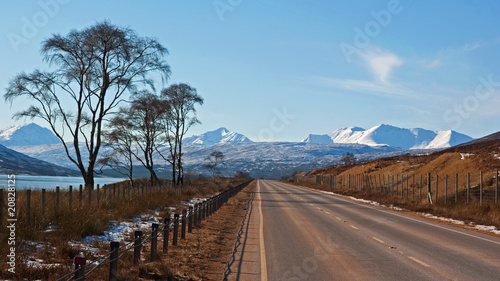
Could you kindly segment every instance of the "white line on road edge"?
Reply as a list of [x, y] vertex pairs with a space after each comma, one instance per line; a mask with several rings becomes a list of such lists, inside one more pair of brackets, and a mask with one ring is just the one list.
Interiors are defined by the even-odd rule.
[[424, 262], [423, 262], [418, 259], [411, 256], [408, 257], [408, 258], [417, 263], [425, 267], [429, 267], [428, 268], [431, 266], [429, 265]]
[[259, 229], [260, 243], [260, 249], [261, 271], [261, 281], [267, 281], [267, 266], [265, 250], [264, 238], [263, 225], [262, 203], [262, 201], [260, 191], [260, 181], [257, 181], [257, 192], [259, 203], [259, 211], [260, 225]]
[[[411, 218], [410, 215], [402, 215], [398, 214], [395, 210], [386, 210], [376, 206], [367, 205], [366, 203], [361, 203], [349, 198], [348, 197], [333, 193], [326, 193], [319, 190], [315, 190], [306, 188], [300, 186], [286, 185], [297, 188], [319, 194], [328, 194], [337, 199], [342, 201], [347, 202], [373, 210], [377, 210], [381, 212], [413, 221], [431, 226], [452, 232], [466, 236], [495, 244], [500, 245], [500, 242], [477, 236], [461, 231], [438, 225], [438, 221], [427, 222], [427, 221]], [[474, 229], [462, 229], [465, 230], [474, 231]]]
[[372, 239], [382, 244], [385, 244], [385, 242], [375, 237], [372, 237]]

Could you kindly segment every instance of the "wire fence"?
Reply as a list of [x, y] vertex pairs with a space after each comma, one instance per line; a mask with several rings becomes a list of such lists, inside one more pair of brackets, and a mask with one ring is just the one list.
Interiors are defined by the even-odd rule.
[[84, 280], [98, 269], [107, 266], [109, 267], [109, 281], [118, 280], [118, 268], [120, 259], [124, 257], [130, 250], [134, 249], [134, 265], [140, 264], [141, 250], [142, 246], [148, 245], [150, 249], [150, 261], [155, 261], [157, 257], [157, 253], [158, 238], [163, 237], [163, 254], [167, 254], [169, 242], [170, 232], [173, 233], [171, 241], [173, 246], [177, 245], [179, 228], [181, 228], [181, 235], [180, 239], [185, 239], [186, 227], [189, 234], [195, 228], [200, 227], [201, 222], [209, 217], [247, 185], [249, 181], [227, 190], [211, 198], [190, 207], [188, 211], [183, 211], [182, 216], [179, 214], [174, 214], [173, 219], [165, 217], [160, 230], [160, 224], [154, 223], [151, 225], [151, 229], [147, 234], [143, 234], [140, 230], [134, 231], [134, 240], [127, 243], [120, 247], [120, 243], [115, 241], [110, 242], [110, 252], [89, 262], [82, 256], [75, 257], [74, 262], [75, 269], [60, 277], [57, 281], [70, 280]]
[[499, 181], [500, 173], [498, 170], [492, 172], [472, 174], [470, 173], [463, 174], [445, 175], [434, 174], [429, 173], [424, 175], [419, 174], [346, 174], [334, 175], [326, 174], [307, 177], [294, 177], [289, 180], [296, 182], [313, 182], [317, 184], [328, 186], [332, 188], [356, 190], [367, 190], [393, 196], [410, 199], [418, 202], [425, 201], [432, 204], [439, 203], [451, 204], [452, 203], [476, 203], [478, 204], [489, 203], [499, 204]]

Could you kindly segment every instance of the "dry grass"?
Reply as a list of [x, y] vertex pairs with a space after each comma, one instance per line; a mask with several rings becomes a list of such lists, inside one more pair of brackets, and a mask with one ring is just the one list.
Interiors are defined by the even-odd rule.
[[[38, 190], [31, 191], [31, 218], [28, 224], [26, 206], [26, 191], [17, 192], [17, 214], [18, 221], [16, 227], [16, 252], [18, 259], [15, 276], [6, 273], [7, 264], [3, 263], [0, 267], [0, 278], [15, 278], [20, 275], [29, 280], [39, 279], [44, 280], [53, 280], [55, 276], [59, 276], [70, 269], [72, 260], [81, 251], [68, 245], [68, 241], [77, 240], [89, 235], [101, 235], [109, 226], [110, 221], [120, 221], [132, 218], [140, 214], [150, 213], [154, 210], [160, 211], [160, 216], [165, 217], [170, 215], [166, 207], [179, 205], [181, 201], [196, 197], [209, 197], [219, 192], [244, 182], [238, 179], [224, 179], [216, 184], [211, 180], [203, 180], [191, 182], [181, 188], [152, 188], [130, 190], [130, 197], [127, 190], [123, 199], [123, 182], [115, 185], [115, 197], [110, 200], [105, 196], [102, 187], [99, 192], [100, 201], [98, 206], [96, 190], [92, 191], [92, 201], [89, 207], [88, 198], [88, 191], [84, 189], [81, 207], [79, 201], [79, 190], [73, 190], [72, 208], [69, 207], [69, 193], [65, 191], [60, 191], [60, 210], [56, 213], [56, 200], [55, 191], [46, 191], [46, 209], [45, 216], [42, 215], [42, 192]], [[45, 268], [28, 266], [26, 261], [33, 257], [43, 259], [45, 263], [55, 264], [60, 263], [61, 267]], [[3, 226], [0, 235], [0, 243], [7, 246], [7, 229]], [[1, 256], [7, 255], [8, 247], [1, 246], [0, 251]], [[94, 245], [108, 252], [108, 245]], [[87, 252], [85, 256], [91, 258], [94, 254]], [[37, 241], [38, 246], [33, 245], [30, 241]], [[121, 192], [118, 198], [118, 188]]]

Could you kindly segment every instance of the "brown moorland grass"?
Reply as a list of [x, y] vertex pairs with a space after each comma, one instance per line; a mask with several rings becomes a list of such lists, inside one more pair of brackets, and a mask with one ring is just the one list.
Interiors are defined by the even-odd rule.
[[[89, 208], [88, 203], [88, 191], [83, 192], [83, 198], [81, 207], [78, 199], [79, 191], [73, 191], [73, 206], [69, 208], [68, 191], [60, 191], [60, 210], [56, 213], [55, 204], [55, 191], [46, 191], [46, 215], [42, 216], [41, 205], [41, 191], [31, 190], [31, 219], [28, 225], [26, 210], [26, 191], [19, 191], [17, 195], [17, 214], [18, 221], [16, 227], [16, 253], [18, 260], [15, 275], [30, 279], [52, 280], [61, 273], [61, 269], [70, 266], [73, 259], [82, 250], [67, 243], [72, 240], [77, 241], [88, 235], [100, 235], [109, 227], [110, 221], [121, 221], [132, 218], [140, 214], [151, 213], [155, 210], [157, 216], [164, 217], [170, 216], [168, 207], [176, 207], [183, 201], [195, 197], [209, 197], [228, 188], [233, 187], [243, 182], [241, 179], [223, 179], [216, 184], [211, 180], [204, 180], [192, 181], [180, 189], [165, 188], [161, 189], [157, 188], [139, 189], [133, 190], [123, 198], [122, 182], [115, 186], [121, 190], [120, 199], [116, 198], [109, 200], [104, 195], [102, 187], [100, 191], [100, 201], [97, 207], [96, 190], [92, 191], [92, 202]], [[27, 261], [34, 258], [41, 259], [47, 264], [55, 264], [51, 267], [41, 266], [28, 266]], [[7, 264], [3, 262], [0, 266], [0, 278], [15, 278], [15, 276], [6, 273]], [[7, 229], [3, 226], [0, 235], [0, 243], [7, 246]], [[109, 252], [109, 244], [97, 243], [93, 246], [101, 248], [103, 253]], [[8, 247], [1, 246], [0, 254], [5, 257], [8, 252]], [[84, 251], [85, 256], [91, 259], [99, 254]], [[146, 186], [147, 180], [141, 181]], [[116, 188], [114, 195], [117, 196]]]
[[[456, 177], [458, 173], [458, 183], [459, 197], [466, 202], [467, 173], [470, 177], [470, 186], [476, 186], [480, 184], [480, 175], [483, 171], [483, 186], [485, 193], [485, 200], [493, 201], [496, 187], [496, 174], [500, 167], [500, 140], [493, 140], [480, 143], [455, 147], [433, 153], [415, 154], [409, 154], [383, 158], [360, 162], [350, 166], [337, 165], [313, 170], [306, 178], [310, 179], [317, 175], [335, 175], [339, 177], [353, 175], [362, 175], [370, 177], [373, 185], [376, 177], [377, 180], [384, 176], [397, 176], [401, 182], [402, 177], [409, 176], [411, 180], [410, 187], [413, 188], [413, 176], [415, 176], [416, 188], [419, 188], [421, 174], [423, 178], [423, 185], [427, 187], [427, 174], [431, 173], [431, 192], [435, 196], [436, 188], [436, 175], [438, 179], [438, 200], [443, 201], [445, 196], [446, 175], [448, 178], [448, 199], [455, 196]], [[478, 201], [478, 192], [474, 191], [471, 201]], [[299, 177], [305, 173], [300, 173]]]

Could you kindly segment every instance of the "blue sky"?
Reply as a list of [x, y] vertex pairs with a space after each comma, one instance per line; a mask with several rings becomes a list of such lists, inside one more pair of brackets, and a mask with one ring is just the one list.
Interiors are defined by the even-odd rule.
[[[369, 128], [382, 123], [408, 128], [419, 127], [434, 130], [455, 130], [477, 138], [500, 130], [499, 120], [500, 114], [500, 2], [491, 0], [395, 1], [338, 1], [328, 0], [306, 1], [290, 0], [140, 1], [77, 1], [73, 0], [3, 1], [0, 13], [1, 33], [0, 87], [4, 93], [10, 79], [17, 73], [46, 67], [39, 54], [40, 43], [54, 33], [66, 34], [72, 29], [81, 29], [102, 20], [108, 20], [117, 25], [130, 27], [140, 35], [156, 37], [171, 52], [166, 58], [172, 69], [171, 83], [186, 82], [197, 88], [206, 103], [197, 110], [202, 124], [192, 128], [189, 134], [197, 134], [223, 126], [248, 136], [251, 140], [300, 141], [310, 133], [325, 134], [342, 127], [353, 126]], [[0, 102], [1, 128], [24, 122], [10, 120], [13, 113], [28, 106], [25, 100], [7, 104]]]

